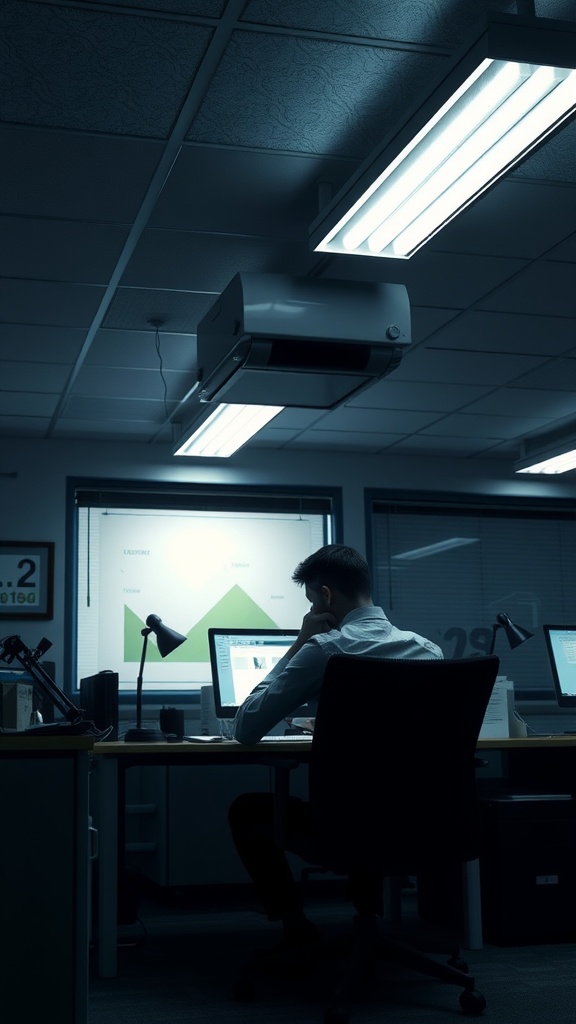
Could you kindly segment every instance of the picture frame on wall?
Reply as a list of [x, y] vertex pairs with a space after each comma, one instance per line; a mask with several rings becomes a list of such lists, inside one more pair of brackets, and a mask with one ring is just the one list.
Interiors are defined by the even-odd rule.
[[27, 619], [34, 620], [51, 619], [53, 615], [54, 547], [54, 542], [20, 541], [0, 541], [0, 621], [11, 619]]

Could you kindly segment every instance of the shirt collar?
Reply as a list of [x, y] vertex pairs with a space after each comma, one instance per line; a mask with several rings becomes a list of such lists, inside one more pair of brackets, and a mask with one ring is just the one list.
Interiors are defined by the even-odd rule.
[[387, 617], [381, 607], [373, 605], [356, 608], [349, 612], [342, 620], [340, 624], [341, 627], [347, 624], [355, 621], [371, 619], [388, 622]]

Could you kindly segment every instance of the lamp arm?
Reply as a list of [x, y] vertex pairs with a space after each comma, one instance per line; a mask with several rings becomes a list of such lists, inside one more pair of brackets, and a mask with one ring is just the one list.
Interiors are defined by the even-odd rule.
[[144, 628], [141, 632], [144, 639], [142, 649], [139, 671], [137, 679], [136, 710], [136, 728], [140, 729], [142, 725], [142, 700], [143, 674], [146, 656], [148, 637], [152, 630], [151, 628]]
[[44, 668], [38, 662], [38, 652], [27, 647], [19, 636], [9, 636], [0, 641], [0, 658], [8, 663], [16, 659], [25, 670], [31, 675], [38, 686], [48, 697], [70, 724], [75, 725], [83, 721], [83, 711], [77, 707], [51, 678]]
[[501, 623], [495, 623], [492, 628], [492, 638], [489, 653], [490, 656], [494, 653], [496, 638], [497, 630], [503, 627]]

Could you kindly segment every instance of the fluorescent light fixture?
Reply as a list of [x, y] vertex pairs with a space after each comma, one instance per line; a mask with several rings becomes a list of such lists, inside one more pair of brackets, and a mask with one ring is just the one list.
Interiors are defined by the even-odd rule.
[[311, 227], [310, 242], [315, 251], [406, 259], [413, 255], [423, 244], [562, 124], [576, 109], [576, 23], [491, 14], [483, 34], [459, 55], [428, 99], [417, 104], [407, 121], [377, 149]]
[[412, 561], [442, 553], [460, 547], [478, 542], [478, 538], [469, 538], [453, 537], [445, 540], [397, 554], [392, 556], [392, 560]]
[[278, 406], [219, 404], [191, 433], [187, 432], [187, 439], [180, 442], [173, 455], [205, 457], [228, 457], [232, 455], [281, 411], [284, 407]]
[[515, 472], [529, 474], [560, 474], [571, 470], [576, 469], [576, 448], [562, 454], [535, 461], [535, 456], [530, 460], [530, 464], [520, 468], [516, 468]]
[[576, 469], [576, 438], [572, 424], [572, 433], [562, 437], [559, 432], [553, 433], [524, 441], [522, 458], [515, 465], [515, 473], [533, 474], [556, 475]]

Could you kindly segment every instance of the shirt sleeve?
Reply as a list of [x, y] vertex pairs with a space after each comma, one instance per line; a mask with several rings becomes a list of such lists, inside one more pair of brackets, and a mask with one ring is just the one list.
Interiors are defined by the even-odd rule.
[[318, 698], [326, 665], [326, 656], [321, 647], [312, 641], [308, 641], [291, 659], [282, 658], [271, 672], [249, 695], [238, 710], [234, 725], [234, 738], [242, 743], [256, 743], [277, 724], [306, 702]]

